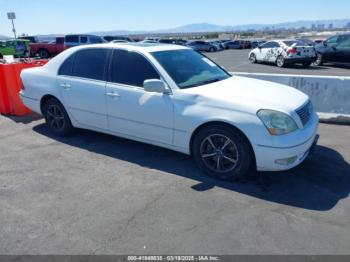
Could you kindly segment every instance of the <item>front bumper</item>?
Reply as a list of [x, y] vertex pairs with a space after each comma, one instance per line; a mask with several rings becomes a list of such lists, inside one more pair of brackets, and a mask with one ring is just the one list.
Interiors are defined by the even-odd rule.
[[[313, 151], [317, 144], [319, 136], [317, 133], [318, 123], [318, 118], [314, 117], [308, 125], [308, 126], [304, 128], [299, 130], [294, 134], [274, 138], [277, 142], [271, 145], [252, 145], [255, 153], [257, 169], [259, 171], [282, 171], [291, 169], [297, 166], [303, 162]], [[293, 141], [293, 143], [288, 145], [286, 144], [282, 144], [283, 141]]]

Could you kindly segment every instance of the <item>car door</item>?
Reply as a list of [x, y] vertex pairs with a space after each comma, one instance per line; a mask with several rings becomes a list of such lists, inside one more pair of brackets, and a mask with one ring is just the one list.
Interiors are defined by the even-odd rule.
[[62, 64], [57, 77], [57, 84], [63, 98], [64, 105], [71, 117], [80, 124], [88, 128], [91, 127], [95, 129], [108, 130], [107, 123], [106, 100], [105, 94], [106, 92], [106, 72], [108, 56], [111, 51], [109, 49], [95, 48], [91, 48], [78, 51], [71, 56]]
[[350, 61], [350, 35], [346, 35], [341, 38], [339, 42], [339, 45], [335, 47], [336, 57], [336, 61], [339, 62], [349, 63]]
[[265, 57], [267, 62], [275, 63], [278, 56], [279, 56], [279, 52], [278, 51], [280, 47], [280, 44], [278, 43], [279, 42], [271, 41], [269, 45], [269, 47], [267, 53]]
[[110, 68], [109, 79], [106, 90], [106, 94], [108, 121], [109, 128], [111, 132], [124, 135], [164, 144], [172, 144], [173, 134], [173, 103], [170, 95], [166, 94], [154, 93], [146, 92], [143, 88], [143, 81], [149, 79], [160, 79], [160, 75], [155, 68], [145, 56], [138, 53], [125, 50], [114, 50], [112, 57]]
[[338, 44], [338, 40], [339, 36], [337, 35], [330, 38], [326, 41], [324, 42], [323, 57], [324, 61], [330, 61], [330, 62], [338, 60], [337, 59], [336, 47]]
[[267, 55], [269, 51], [271, 44], [271, 42], [268, 42], [258, 47], [258, 49], [256, 53], [256, 57], [258, 61], [267, 61]]

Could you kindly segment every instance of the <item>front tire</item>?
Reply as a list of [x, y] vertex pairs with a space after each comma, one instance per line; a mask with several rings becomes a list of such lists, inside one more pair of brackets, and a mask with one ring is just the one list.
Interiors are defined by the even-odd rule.
[[314, 61], [314, 65], [318, 66], [322, 66], [324, 62], [324, 60], [322, 54], [318, 53], [317, 56], [317, 58], [315, 62]]
[[52, 133], [58, 136], [67, 136], [73, 133], [74, 129], [74, 128], [71, 123], [70, 119], [65, 109], [61, 103], [56, 99], [55, 98], [51, 98], [45, 102], [43, 113], [46, 121], [47, 126]]
[[215, 52], [215, 48], [211, 47], [209, 50], [209, 52]]
[[237, 129], [225, 126], [215, 125], [202, 129], [194, 138], [192, 146], [192, 154], [198, 167], [208, 175], [214, 178], [222, 180], [231, 180], [239, 178], [247, 174], [253, 162], [253, 154], [249, 142]]
[[254, 64], [257, 62], [256, 57], [257, 56], [253, 53], [252, 53], [249, 58], [249, 61]]

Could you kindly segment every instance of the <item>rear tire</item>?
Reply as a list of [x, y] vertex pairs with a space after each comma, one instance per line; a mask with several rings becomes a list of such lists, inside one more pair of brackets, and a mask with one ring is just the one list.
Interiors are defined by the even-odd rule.
[[214, 178], [222, 180], [233, 180], [241, 177], [247, 174], [253, 163], [253, 153], [249, 143], [245, 137], [240, 132], [234, 128], [222, 125], [214, 125], [205, 128], [199, 131], [194, 138], [192, 145], [192, 155], [198, 167], [208, 175]]
[[38, 51], [38, 54], [40, 58], [46, 59], [50, 57], [50, 53], [45, 49], [42, 49]]
[[211, 47], [209, 50], [209, 52], [215, 52], [215, 48]]
[[281, 68], [285, 66], [285, 61], [284, 57], [280, 55], [280, 56], [277, 57], [276, 62], [277, 67], [280, 67]]
[[64, 107], [58, 100], [54, 98], [49, 98], [45, 103], [43, 112], [46, 122], [47, 126], [52, 133], [57, 136], [67, 136], [73, 133], [74, 129], [74, 128], [71, 123], [70, 119]]

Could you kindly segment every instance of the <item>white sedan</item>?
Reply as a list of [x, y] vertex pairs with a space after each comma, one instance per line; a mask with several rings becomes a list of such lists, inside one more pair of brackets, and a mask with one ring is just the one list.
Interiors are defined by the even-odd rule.
[[261, 171], [273, 171], [286, 170], [297, 166], [307, 157], [317, 138], [318, 118], [307, 95], [293, 88], [265, 81], [233, 76], [209, 59], [187, 47], [174, 45], [129, 43], [131, 44], [104, 44], [75, 47], [67, 50], [54, 58], [43, 67], [23, 70], [21, 76], [24, 86], [20, 94], [25, 105], [44, 116], [48, 127], [56, 136], [64, 136], [70, 134], [74, 128], [83, 128], [118, 136], [163, 147], [187, 154], [192, 155], [198, 166], [208, 174], [220, 179], [236, 178], [245, 174], [253, 167]]
[[270, 41], [263, 44], [252, 50], [249, 54], [249, 58], [250, 62], [254, 63], [261, 62], [274, 63], [279, 67], [283, 67], [287, 65], [296, 64], [301, 64], [307, 67], [317, 60], [317, 55], [314, 47], [308, 45], [304, 42], [299, 40], [290, 40], [282, 40]]

